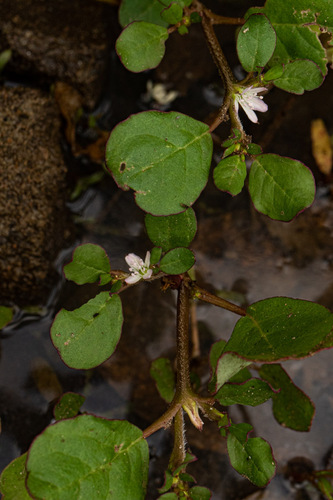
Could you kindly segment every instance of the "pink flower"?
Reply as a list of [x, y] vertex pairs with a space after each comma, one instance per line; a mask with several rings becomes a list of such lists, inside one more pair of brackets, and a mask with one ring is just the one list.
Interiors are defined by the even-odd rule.
[[129, 267], [129, 270], [131, 273], [129, 277], [124, 280], [128, 284], [133, 284], [143, 279], [149, 279], [152, 275], [152, 269], [150, 269], [150, 252], [148, 251], [146, 255], [144, 263], [143, 260], [135, 254], [131, 253], [126, 256], [125, 260]]
[[258, 123], [258, 119], [256, 114], [254, 111], [266, 112], [268, 108], [267, 104], [263, 102], [263, 96], [259, 96], [256, 94], [268, 90], [264, 87], [257, 87], [249, 86], [251, 87], [244, 88], [236, 93], [234, 97], [235, 99], [235, 109], [238, 115], [239, 107], [240, 104], [243, 109], [249, 118], [253, 123]]

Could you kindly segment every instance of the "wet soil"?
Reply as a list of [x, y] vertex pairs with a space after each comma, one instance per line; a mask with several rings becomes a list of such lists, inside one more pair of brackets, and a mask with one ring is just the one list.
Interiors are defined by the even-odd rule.
[[[332, 178], [320, 173], [311, 154], [310, 123], [313, 118], [321, 117], [332, 135], [332, 74], [321, 88], [296, 99], [275, 89], [267, 98], [269, 112], [261, 117], [262, 127], [244, 123], [256, 142], [263, 144], [265, 152], [275, 152], [304, 161], [313, 171], [318, 187], [316, 201], [310, 209], [289, 224], [277, 223], [257, 213], [252, 206], [246, 190], [237, 198], [218, 192], [211, 182], [194, 207], [198, 218], [198, 232], [193, 244], [196, 257], [196, 273], [199, 284], [243, 305], [272, 296], [282, 295], [316, 301], [333, 310], [333, 217]], [[175, 292], [161, 292], [158, 282], [133, 287], [123, 297], [125, 321], [122, 337], [114, 355], [101, 366], [87, 372], [70, 369], [63, 364], [50, 342], [49, 329], [55, 313], [62, 307], [73, 309], [96, 294], [95, 285], [77, 286], [63, 281], [61, 266], [70, 260], [72, 249], [63, 249], [55, 263], [59, 278], [48, 301], [41, 302], [42, 308], [36, 312], [18, 311], [13, 323], [2, 332], [2, 354], [0, 366], [0, 403], [3, 432], [0, 436], [0, 468], [25, 451], [34, 437], [51, 421], [54, 402], [62, 392], [75, 391], [86, 395], [83, 411], [110, 418], [125, 418], [144, 429], [163, 412], [166, 406], [159, 397], [149, 373], [151, 361], [160, 356], [175, 357]], [[286, 362], [284, 366], [295, 382], [316, 404], [316, 413], [311, 433], [298, 433], [282, 428], [273, 420], [270, 402], [252, 409], [231, 406], [230, 413], [234, 422], [247, 421], [254, 426], [255, 433], [271, 442], [278, 465], [277, 475], [266, 489], [260, 491], [234, 472], [227, 457], [225, 441], [219, 437], [213, 424], [206, 422], [202, 434], [188, 425], [187, 440], [192, 451], [199, 459], [188, 468], [201, 485], [211, 487], [213, 500], [274, 500], [319, 499], [319, 495], [307, 483], [290, 481], [289, 461], [295, 457], [310, 461], [316, 469], [327, 467], [333, 440], [331, 425], [333, 414], [333, 368], [331, 351], [324, 351], [309, 359]], [[206, 121], [216, 112], [222, 91], [216, 72], [204, 54], [202, 62], [196, 57], [186, 68], [188, 76], [181, 80], [181, 70], [189, 55], [185, 40], [183, 50], [170, 46], [170, 59], [162, 68], [144, 75], [127, 75], [112, 53], [112, 82], [98, 109], [104, 111], [102, 122], [110, 127], [130, 113], [153, 107], [158, 109], [161, 103], [143, 98], [147, 80], [164, 83], [181, 94], [169, 107]], [[144, 231], [143, 213], [135, 206], [131, 192], [120, 192], [110, 178], [105, 177], [101, 183], [88, 189], [71, 207], [76, 225], [77, 243], [96, 243], [106, 248], [113, 269], [124, 268], [124, 256], [131, 251], [142, 256], [151, 245]], [[201, 353], [192, 365], [204, 385], [209, 376], [207, 359], [212, 342], [229, 336], [237, 319], [229, 312], [205, 304], [197, 306]], [[156, 500], [171, 450], [171, 430], [159, 432], [149, 438], [151, 461], [148, 500]], [[76, 177], [99, 169], [86, 158], [74, 159], [69, 148], [65, 156]], [[215, 131], [216, 155], [220, 153], [219, 144], [228, 129], [227, 123]], [[228, 46], [233, 44], [234, 32], [228, 29], [222, 41]], [[223, 2], [228, 15], [234, 15], [234, 2]], [[201, 39], [196, 27], [193, 37]]]

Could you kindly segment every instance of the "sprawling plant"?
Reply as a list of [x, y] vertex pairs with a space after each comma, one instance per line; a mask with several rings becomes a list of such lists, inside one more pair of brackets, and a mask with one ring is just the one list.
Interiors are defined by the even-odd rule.
[[[28, 452], [10, 464], [1, 476], [1, 488], [6, 498], [34, 498], [51, 500], [98, 499], [133, 500], [145, 498], [149, 460], [147, 438], [159, 429], [173, 425], [174, 444], [160, 499], [209, 499], [212, 493], [206, 488], [195, 485], [185, 468], [194, 458], [186, 448], [184, 433], [184, 413], [188, 415], [193, 425], [200, 431], [206, 418], [216, 422], [217, 435], [226, 441], [231, 465], [241, 474], [260, 487], [267, 485], [275, 473], [276, 464], [269, 443], [259, 437], [251, 437], [252, 426], [247, 423], [234, 423], [224, 408], [234, 404], [257, 406], [271, 398], [274, 418], [282, 425], [298, 431], [309, 431], [314, 413], [313, 403], [292, 381], [280, 363], [284, 360], [303, 358], [333, 346], [333, 314], [323, 306], [311, 302], [283, 297], [274, 297], [254, 303], [245, 309], [208, 292], [193, 279], [194, 254], [190, 247], [197, 230], [195, 213], [192, 206], [205, 188], [211, 167], [213, 146], [212, 133], [223, 121], [230, 121], [230, 133], [222, 144], [224, 153], [212, 172], [216, 187], [233, 195], [241, 193], [247, 177], [248, 190], [256, 210], [273, 219], [288, 222], [313, 203], [316, 185], [310, 170], [299, 161], [263, 151], [244, 130], [240, 117], [244, 110], [251, 122], [258, 123], [257, 113], [266, 113], [265, 94], [274, 86], [297, 95], [320, 87], [326, 74], [333, 27], [333, 8], [331, 0], [266, 0], [265, 6], [250, 8], [243, 18], [227, 18], [213, 13], [197, 0], [123, 0], [119, 10], [119, 22], [124, 28], [116, 43], [116, 51], [128, 71], [139, 72], [156, 67], [163, 58], [166, 40], [176, 31], [185, 36], [193, 23], [200, 23], [211, 54], [218, 68], [224, 88], [223, 103], [215, 120], [210, 126], [178, 112], [148, 111], [133, 115], [115, 127], [107, 143], [106, 167], [121, 190], [133, 190], [136, 203], [145, 213], [145, 226], [153, 247], [142, 258], [132, 253], [124, 257], [127, 265], [124, 270], [112, 270], [106, 251], [97, 245], [85, 244], [76, 248], [71, 262], [64, 267], [65, 278], [79, 284], [99, 282], [104, 290], [77, 309], [70, 311], [63, 309], [57, 314], [51, 329], [51, 339], [65, 364], [76, 369], [90, 369], [106, 361], [115, 350], [121, 334], [123, 319], [121, 297], [131, 286], [146, 286], [145, 282], [160, 280], [162, 288], [176, 290], [178, 295], [176, 332], [177, 344], [176, 371], [168, 359], [160, 358], [153, 362], [151, 372], [161, 395], [169, 405], [165, 413], [143, 431], [126, 421], [110, 420], [79, 412], [83, 398], [72, 393], [65, 393], [54, 409], [55, 422], [36, 438]], [[190, 308], [193, 301], [203, 301], [233, 312], [239, 319], [228, 341], [220, 340], [210, 348], [211, 377], [206, 391], [193, 388], [190, 376]], [[215, 33], [215, 25], [232, 24], [239, 26], [236, 43], [238, 56], [246, 76], [241, 82], [233, 75]], [[313, 474], [312, 480], [327, 498], [332, 498], [332, 487], [327, 479], [329, 471]]]

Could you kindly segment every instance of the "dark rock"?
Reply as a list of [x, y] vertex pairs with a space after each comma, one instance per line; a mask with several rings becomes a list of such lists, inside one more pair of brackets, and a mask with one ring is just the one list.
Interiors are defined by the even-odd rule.
[[0, 142], [1, 146], [0, 165], [0, 283], [0, 302], [5, 303], [12, 301], [20, 305], [36, 303], [41, 300], [45, 303], [45, 292], [52, 283], [52, 263], [59, 250], [63, 247], [67, 229], [67, 211], [65, 205], [66, 187], [66, 171], [60, 146], [60, 120], [57, 106], [50, 97], [43, 95], [40, 91], [23, 88], [1, 88], [0, 97], [2, 105], [0, 109]]
[[14, 53], [8, 66], [9, 70], [19, 75], [24, 75], [30, 79], [34, 76], [48, 84], [58, 80], [66, 81], [81, 92], [88, 107], [93, 107], [100, 95], [106, 70], [108, 45], [113, 41], [108, 21], [115, 17], [115, 9], [99, 2], [88, 0], [59, 0], [55, 1], [45, 0], [1, 0], [0, 5], [0, 51], [10, 48]]

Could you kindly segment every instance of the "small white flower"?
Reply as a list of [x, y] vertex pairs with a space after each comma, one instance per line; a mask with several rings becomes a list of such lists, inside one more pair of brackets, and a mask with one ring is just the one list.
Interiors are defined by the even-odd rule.
[[235, 109], [238, 114], [240, 104], [243, 109], [249, 118], [253, 123], [258, 123], [258, 119], [256, 113], [253, 111], [267, 112], [268, 106], [263, 100], [263, 96], [259, 96], [256, 94], [268, 90], [264, 87], [255, 87], [251, 86], [244, 89], [235, 94]]
[[125, 258], [126, 263], [128, 264], [131, 275], [124, 280], [128, 284], [133, 284], [143, 279], [149, 279], [152, 275], [152, 269], [150, 269], [150, 254], [149, 250], [146, 254], [145, 261], [144, 261], [138, 256], [132, 253], [128, 254]]

